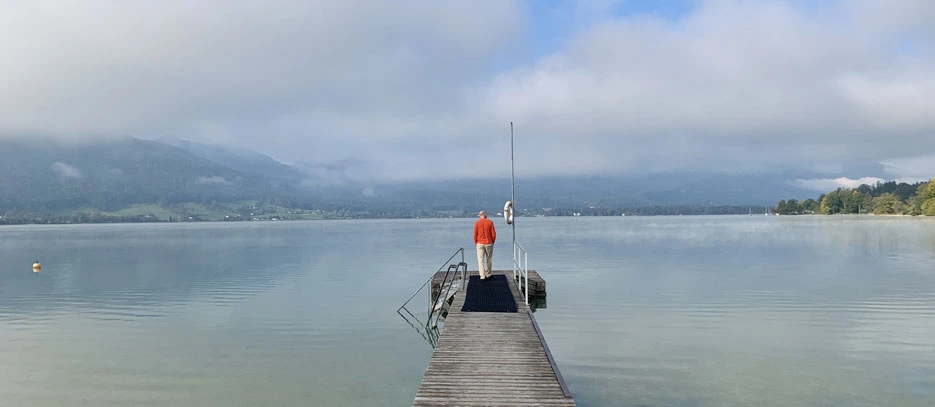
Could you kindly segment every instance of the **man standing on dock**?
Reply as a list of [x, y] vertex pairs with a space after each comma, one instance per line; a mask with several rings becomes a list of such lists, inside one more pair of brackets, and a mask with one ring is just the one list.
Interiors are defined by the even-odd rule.
[[493, 222], [487, 218], [486, 212], [482, 210], [477, 214], [480, 218], [475, 222], [474, 229], [474, 242], [476, 246], [478, 261], [478, 270], [481, 281], [492, 276], [492, 258], [493, 248], [496, 238], [496, 232]]

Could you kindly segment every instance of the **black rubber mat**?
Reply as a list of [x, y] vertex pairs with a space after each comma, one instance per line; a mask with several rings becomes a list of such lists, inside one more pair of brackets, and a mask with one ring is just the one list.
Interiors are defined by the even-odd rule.
[[482, 281], [475, 275], [470, 277], [464, 304], [461, 310], [465, 312], [517, 312], [517, 306], [509, 287], [507, 278], [503, 275], [496, 275]]

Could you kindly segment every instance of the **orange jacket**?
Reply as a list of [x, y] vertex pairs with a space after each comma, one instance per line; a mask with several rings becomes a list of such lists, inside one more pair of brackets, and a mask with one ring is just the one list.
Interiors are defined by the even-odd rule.
[[493, 222], [487, 218], [482, 218], [475, 222], [474, 229], [474, 244], [491, 244], [495, 243], [496, 237], [496, 231]]

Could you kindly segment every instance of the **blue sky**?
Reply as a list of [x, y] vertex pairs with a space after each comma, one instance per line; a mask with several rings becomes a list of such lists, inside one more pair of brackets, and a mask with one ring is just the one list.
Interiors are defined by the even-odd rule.
[[[935, 115], [931, 114], [935, 93], [935, 2], [929, 0], [684, 0], [423, 2], [252, 0], [191, 2], [175, 0], [154, 4], [108, 0], [42, 0], [0, 4], [0, 49], [8, 62], [0, 66], [0, 138], [68, 139], [80, 140], [131, 135], [148, 139], [166, 136], [251, 148], [285, 162], [323, 168], [354, 168], [354, 178], [403, 180], [490, 177], [505, 174], [509, 121], [517, 124], [517, 153], [535, 158], [522, 167], [529, 175], [620, 174], [698, 170], [744, 174], [793, 170], [815, 173], [815, 183], [872, 176], [905, 179], [935, 176]], [[473, 165], [437, 167], [437, 162], [455, 162], [469, 157]]]
[[649, 16], [675, 22], [684, 17], [697, 5], [697, 1], [683, 0], [668, 0], [656, 1], [644, 0], [622, 1], [601, 1], [586, 3], [564, 0], [529, 1], [529, 34], [533, 39], [535, 57], [541, 57], [561, 50], [562, 44], [571, 37], [589, 29], [595, 24], [616, 19], [631, 18], [639, 16]]

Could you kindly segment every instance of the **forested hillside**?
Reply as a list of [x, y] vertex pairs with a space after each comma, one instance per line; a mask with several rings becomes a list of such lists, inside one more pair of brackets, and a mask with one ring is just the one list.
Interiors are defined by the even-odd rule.
[[[510, 196], [510, 183], [507, 177], [492, 179], [393, 182], [353, 181], [339, 174], [335, 179], [322, 179], [319, 173], [309, 173], [247, 149], [200, 144], [180, 139], [143, 140], [127, 137], [80, 144], [66, 144], [50, 142], [0, 141], [0, 223], [59, 223], [211, 220], [355, 218], [399, 218], [470, 215], [479, 209], [498, 210]], [[782, 194], [804, 192], [790, 186], [788, 180], [809, 174], [774, 174], [746, 175], [691, 172], [616, 176], [576, 176], [517, 178], [516, 194], [519, 211], [527, 216], [713, 214], [760, 212]]]
[[853, 189], [842, 188], [823, 194], [817, 199], [810, 199], [800, 202], [794, 199], [780, 201], [774, 209], [776, 213], [784, 215], [821, 213], [819, 214], [851, 214], [870, 213], [884, 215], [918, 215], [935, 216], [935, 178], [929, 181], [910, 184], [893, 181], [880, 183], [871, 186], [865, 184]]
[[179, 148], [153, 141], [127, 138], [80, 145], [40, 145], [18, 142], [4, 142], [0, 147], [0, 214], [11, 211], [55, 211], [72, 209], [115, 210], [139, 203], [158, 203], [168, 205], [184, 202], [208, 203], [216, 201], [280, 199], [301, 198], [299, 193], [287, 185], [273, 185], [260, 175], [240, 172], [195, 155]]

